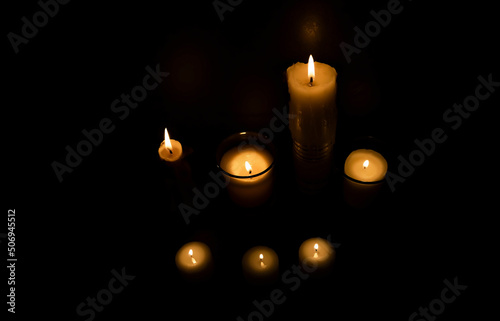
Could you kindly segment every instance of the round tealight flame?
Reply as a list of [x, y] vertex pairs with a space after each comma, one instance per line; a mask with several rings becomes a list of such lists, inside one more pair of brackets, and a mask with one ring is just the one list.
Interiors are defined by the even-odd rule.
[[262, 262], [263, 259], [263, 254], [260, 254], [259, 257]]
[[193, 255], [193, 251], [191, 248], [188, 253], [191, 257]]
[[171, 154], [172, 152], [172, 146], [169, 135], [167, 129], [168, 128], [165, 128], [164, 137], [164, 142], [165, 146], [170, 152]]
[[315, 72], [314, 61], [312, 55], [310, 55], [308, 62], [308, 77], [311, 85], [314, 80], [315, 76]]
[[363, 168], [366, 169], [369, 165], [369, 160], [365, 160], [363, 164]]
[[314, 246], [315, 251], [317, 251], [319, 246], [318, 247], [318, 243], [317, 242]]
[[245, 161], [245, 167], [249, 174], [253, 173], [252, 172], [252, 168], [249, 162], [247, 161]]

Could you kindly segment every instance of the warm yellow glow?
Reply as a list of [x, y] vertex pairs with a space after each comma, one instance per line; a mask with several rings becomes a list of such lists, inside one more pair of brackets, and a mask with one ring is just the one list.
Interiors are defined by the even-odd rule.
[[247, 161], [245, 161], [245, 167], [249, 174], [251, 174], [252, 170], [252, 168], [249, 162]]
[[315, 72], [314, 61], [312, 55], [310, 55], [308, 63], [308, 78], [311, 82], [314, 81], [315, 76]]
[[318, 247], [318, 243], [317, 242], [314, 246], [315, 251], [317, 251], [319, 246]]
[[169, 135], [167, 129], [168, 128], [165, 128], [164, 139], [164, 143], [166, 148], [170, 151], [172, 151], [172, 146]]
[[366, 169], [369, 165], [369, 160], [365, 160], [365, 162], [363, 164], [363, 168]]
[[191, 257], [193, 255], [193, 251], [191, 248], [188, 253]]
[[263, 259], [263, 254], [260, 254], [259, 257], [262, 262]]

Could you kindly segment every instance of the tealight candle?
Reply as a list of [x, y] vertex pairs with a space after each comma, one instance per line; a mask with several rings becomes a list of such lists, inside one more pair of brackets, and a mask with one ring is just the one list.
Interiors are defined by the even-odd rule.
[[207, 277], [211, 273], [213, 265], [211, 252], [208, 246], [201, 242], [191, 242], [182, 246], [178, 251], [176, 255], [175, 260], [177, 267], [183, 276], [190, 280], [198, 280]]
[[263, 246], [257, 246], [248, 250], [244, 255], [242, 261], [242, 265], [244, 276], [249, 282], [257, 284], [265, 284], [274, 281], [278, 277], [279, 269], [279, 260], [275, 251], [270, 248]]
[[180, 159], [182, 155], [182, 147], [181, 143], [173, 139], [170, 139], [167, 129], [165, 128], [164, 136], [164, 140], [160, 145], [158, 152], [161, 159], [168, 162], [174, 162]]
[[326, 240], [322, 238], [312, 238], [307, 240], [302, 243], [299, 249], [299, 260], [302, 266], [307, 273], [318, 275], [323, 274], [329, 271], [335, 259], [336, 252], [332, 245]]
[[362, 208], [368, 206], [373, 200], [383, 184], [388, 166], [387, 162], [381, 154], [371, 149], [359, 149], [352, 152], [347, 158], [344, 165], [344, 198], [349, 205], [358, 208]]
[[289, 127], [292, 135], [296, 170], [299, 183], [306, 189], [317, 190], [325, 184], [331, 169], [331, 159], [336, 133], [337, 117], [336, 96], [337, 86], [336, 82], [337, 72], [333, 67], [323, 63], [315, 62], [311, 54], [308, 64], [296, 63], [287, 69], [287, 78], [290, 97], [290, 116]]
[[[253, 207], [261, 205], [267, 201], [271, 195], [274, 181], [273, 172], [274, 159], [271, 153], [267, 149], [262, 146], [249, 143], [244, 140], [244, 144], [240, 144], [225, 151], [220, 160], [219, 167], [228, 183], [226, 188], [231, 199], [237, 204], [244, 207]], [[236, 135], [238, 137], [257, 136], [257, 134], [244, 132]], [[231, 136], [229, 140], [233, 140]]]

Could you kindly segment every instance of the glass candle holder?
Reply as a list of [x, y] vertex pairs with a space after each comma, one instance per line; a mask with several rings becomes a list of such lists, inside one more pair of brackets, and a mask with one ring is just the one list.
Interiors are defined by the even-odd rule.
[[223, 174], [226, 180], [227, 184], [226, 188], [230, 197], [235, 204], [244, 207], [255, 207], [263, 204], [271, 197], [274, 183], [274, 177], [273, 170], [275, 162], [275, 152], [272, 143], [263, 143], [258, 134], [253, 132], [242, 132], [230, 136], [223, 141], [219, 146], [216, 155], [218, 168]]

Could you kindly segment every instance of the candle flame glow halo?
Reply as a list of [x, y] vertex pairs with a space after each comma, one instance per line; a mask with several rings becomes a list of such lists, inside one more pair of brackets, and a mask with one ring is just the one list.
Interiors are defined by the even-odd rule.
[[193, 251], [191, 248], [188, 253], [191, 257], [193, 255]]
[[317, 251], [319, 246], [317, 242], [314, 246], [315, 251]]
[[314, 82], [315, 74], [315, 70], [314, 61], [312, 55], [310, 55], [308, 62], [308, 79], [312, 79]]
[[369, 160], [365, 160], [363, 164], [363, 168], [366, 169], [369, 165]]
[[259, 257], [262, 262], [263, 259], [263, 254], [260, 254]]

